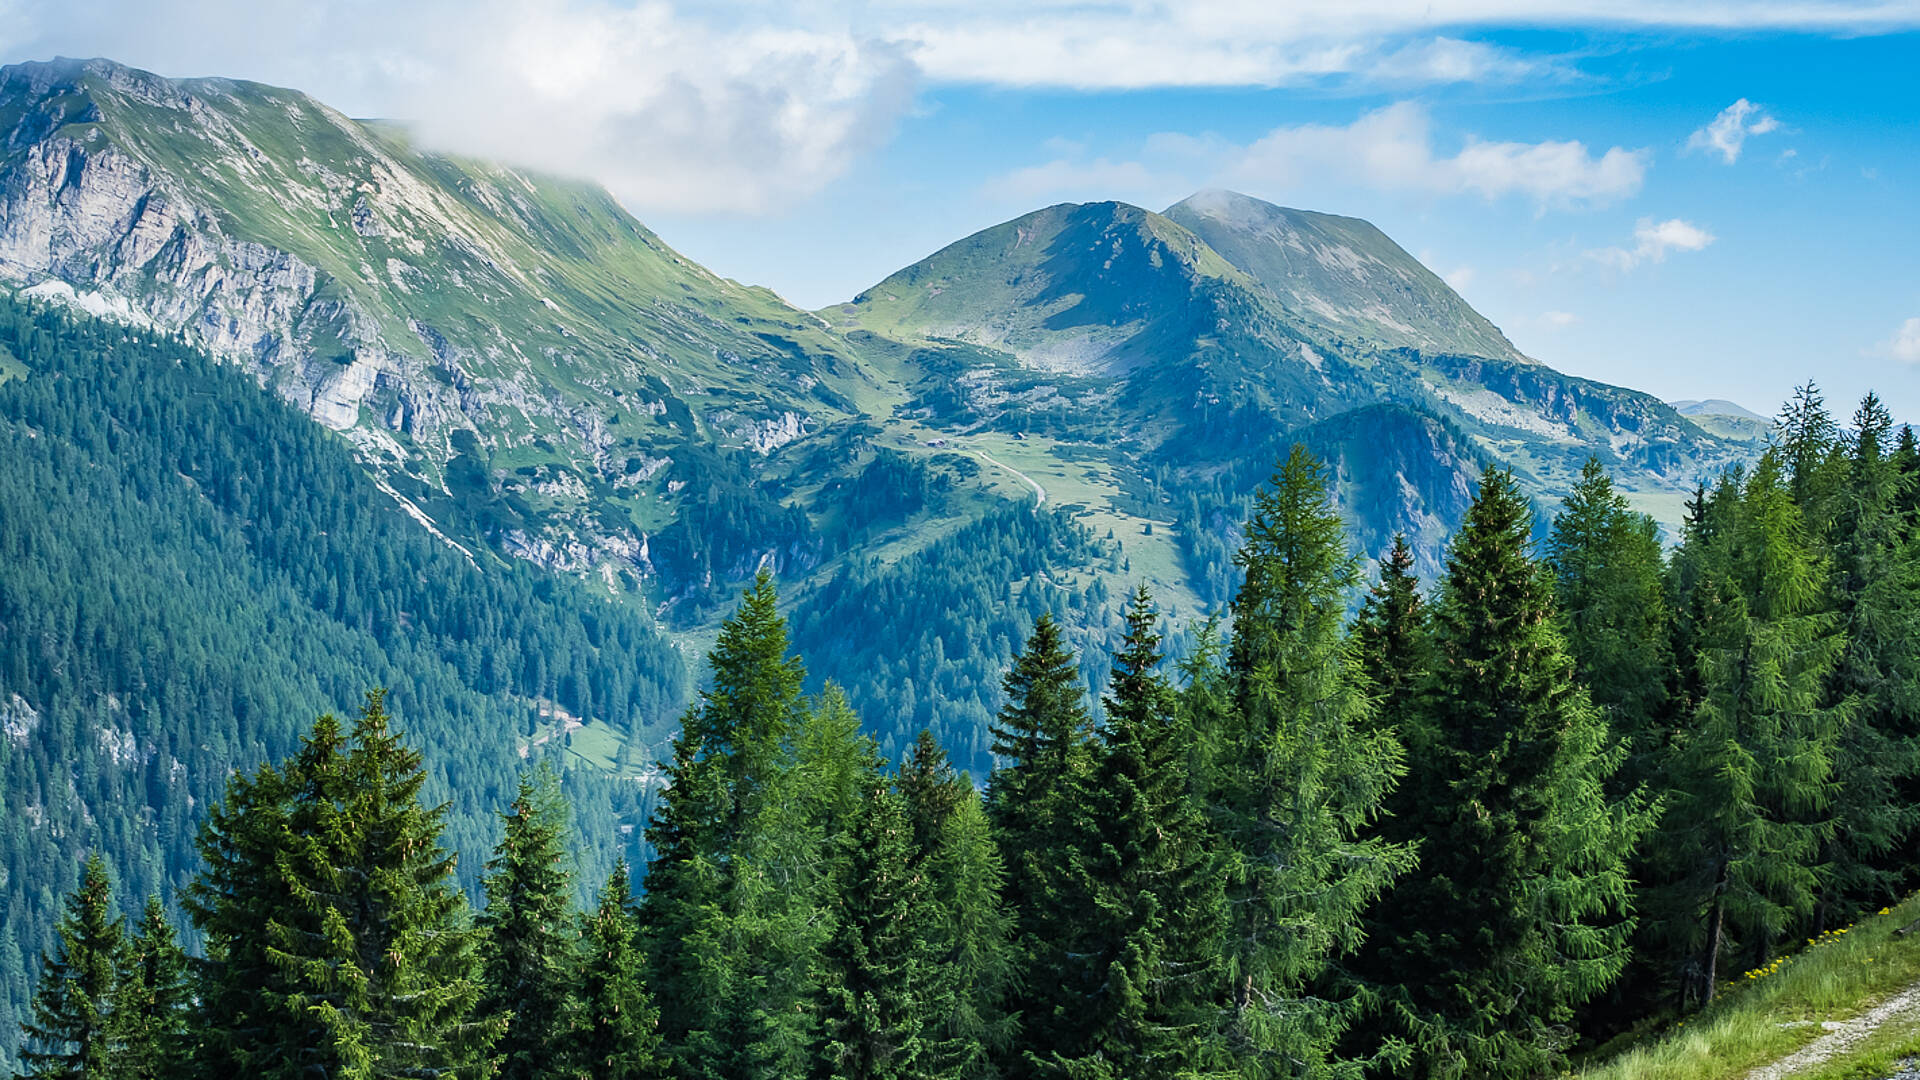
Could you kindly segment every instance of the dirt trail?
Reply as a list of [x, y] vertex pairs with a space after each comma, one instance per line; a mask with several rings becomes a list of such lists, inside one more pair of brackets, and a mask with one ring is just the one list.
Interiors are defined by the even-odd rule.
[[1822, 1023], [1827, 1032], [1807, 1046], [1781, 1060], [1751, 1071], [1745, 1080], [1783, 1080], [1822, 1064], [1848, 1051], [1884, 1026], [1901, 1022], [1920, 1024], [1920, 983], [1916, 983], [1864, 1013], [1845, 1021]]
[[1012, 474], [1032, 487], [1036, 495], [1036, 508], [1044, 504], [1047, 498], [1047, 492], [1038, 482], [1026, 474], [996, 459], [985, 451], [976, 449], [972, 452], [987, 462]]

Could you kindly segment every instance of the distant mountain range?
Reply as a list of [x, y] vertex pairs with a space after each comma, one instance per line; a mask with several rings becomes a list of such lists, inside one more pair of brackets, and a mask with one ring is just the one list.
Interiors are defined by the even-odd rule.
[[[597, 186], [422, 150], [394, 125], [354, 121], [297, 91], [222, 79], [171, 80], [99, 59], [0, 68], [0, 281], [29, 296], [186, 336], [348, 439], [379, 485], [423, 525], [466, 550], [583, 576], [698, 641], [736, 585], [761, 566], [775, 567], [798, 603], [835, 575], [877, 559], [888, 566], [1012, 503], [1068, 514], [1112, 556], [1084, 570], [1114, 589], [1144, 579], [1183, 615], [1223, 603], [1245, 500], [1291, 441], [1304, 441], [1329, 459], [1339, 500], [1370, 554], [1406, 531], [1431, 572], [1485, 462], [1507, 463], [1548, 510], [1590, 454], [1602, 458], [1640, 505], [1671, 524], [1692, 484], [1751, 454], [1760, 430], [1747, 419], [1562, 374], [1524, 354], [1433, 273], [1366, 221], [1279, 207], [1228, 191], [1204, 191], [1159, 213], [1116, 202], [1048, 207], [966, 238], [817, 314], [709, 272], [669, 248]], [[903, 500], [875, 498], [876, 483], [936, 493]]]

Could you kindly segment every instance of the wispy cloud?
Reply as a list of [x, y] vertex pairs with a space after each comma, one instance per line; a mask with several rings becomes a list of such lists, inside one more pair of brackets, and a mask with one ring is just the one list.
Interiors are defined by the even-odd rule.
[[373, 5], [350, 0], [190, 0], [166, 4], [119, 0], [79, 3], [25, 0], [19, 17], [0, 30], [0, 41], [31, 55], [102, 55], [174, 75], [218, 74], [258, 79], [309, 91], [349, 113], [407, 120], [427, 143], [551, 172], [594, 177], [641, 210], [751, 213], [781, 208], [809, 196], [843, 173], [862, 152], [885, 141], [912, 102], [919, 78], [902, 46], [840, 29], [707, 19], [658, 2], [619, 4], [595, 0], [425, 0]]
[[1245, 145], [1213, 135], [1156, 134], [1143, 141], [1139, 159], [1080, 161], [1071, 154], [1010, 172], [987, 182], [987, 194], [1113, 198], [1128, 190], [1164, 192], [1214, 185], [1269, 191], [1332, 179], [1383, 191], [1435, 195], [1477, 195], [1489, 201], [1521, 196], [1540, 208], [1606, 205], [1639, 191], [1651, 160], [1651, 150], [1614, 147], [1597, 154], [1578, 140], [1551, 140], [1535, 143], [1484, 140], [1469, 134], [1452, 155], [1437, 149], [1428, 110], [1415, 102], [1401, 102], [1364, 114], [1347, 125], [1308, 124], [1277, 127]]
[[[1856, 34], [1920, 27], [1920, 0], [1724, 0], [1689, 6], [1654, 0], [1571, 0], [1544, 12], [1528, 0], [1356, 0], [1314, 5], [1235, 0], [877, 0], [860, 5], [731, 0], [699, 5], [668, 0], [186, 0], [0, 0], [0, 56], [106, 55], [171, 75], [225, 74], [302, 88], [352, 113], [405, 119], [440, 146], [601, 179], [641, 211], [757, 212], [782, 209], [824, 188], [891, 133], [924, 87], [937, 84], [1124, 89], [1194, 86], [1317, 86], [1377, 91], [1450, 84], [1518, 84], [1579, 78], [1573, 61], [1474, 37], [1500, 26], [1794, 29]], [[1578, 143], [1472, 143], [1448, 156], [1424, 143], [1424, 114], [1397, 106], [1348, 131], [1349, 146], [1383, 154], [1359, 172], [1388, 187], [1525, 196], [1543, 203], [1600, 203], [1638, 189], [1646, 153], [1616, 148], [1594, 156]], [[1246, 153], [1248, 168], [1289, 169], [1342, 129], [1283, 129]], [[1732, 160], [1738, 145], [1709, 136], [1709, 147]], [[1396, 135], [1398, 144], [1352, 142]], [[1746, 116], [1738, 138], [1757, 133]]]
[[1181, 86], [1282, 86], [1327, 80], [1479, 82], [1535, 77], [1552, 60], [1467, 39], [1477, 29], [1504, 25], [1745, 30], [1766, 29], [1866, 34], [1920, 27], [1920, 5], [1910, 0], [1717, 0], [1711, 3], [1676, 4], [1659, 0], [1575, 0], [1546, 6], [1524, 0], [1442, 0], [1414, 5], [1400, 0], [1346, 0], [1338, 4], [1275, 3], [1268, 0], [875, 0], [864, 9], [886, 35], [905, 41], [919, 66], [935, 80], [1025, 86], [1059, 86], [1085, 89]]
[[1418, 192], [1444, 195], [1477, 194], [1490, 201], [1517, 195], [1542, 206], [1601, 205], [1631, 195], [1641, 188], [1651, 156], [1649, 150], [1613, 147], [1596, 154], [1578, 140], [1550, 140], [1534, 143], [1483, 140], [1472, 135], [1450, 156], [1436, 148], [1430, 115], [1417, 103], [1402, 102], [1365, 114], [1345, 127], [1314, 124], [1276, 128], [1249, 145], [1228, 172], [1233, 181], [1271, 187], [1291, 185], [1312, 177], [1343, 177], [1381, 190]]
[[1907, 364], [1920, 364], [1920, 317], [1906, 319], [1890, 338], [1884, 342], [1874, 351], [1879, 354]]
[[1741, 98], [1720, 112], [1713, 121], [1693, 132], [1688, 140], [1687, 149], [1704, 151], [1721, 155], [1726, 164], [1737, 162], [1747, 138], [1774, 132], [1780, 125], [1776, 118], [1746, 98]]
[[[1065, 157], [1011, 172], [988, 183], [989, 193], [1023, 192], [1033, 196], [1073, 193], [1104, 177], [1139, 187], [1151, 176], [1163, 191], [1170, 176], [1196, 176], [1206, 183], [1257, 190], [1285, 189], [1311, 181], [1339, 180], [1382, 191], [1437, 195], [1477, 195], [1489, 201], [1519, 196], [1541, 208], [1604, 205], [1634, 194], [1642, 187], [1652, 151], [1614, 146], [1598, 154], [1578, 140], [1550, 140], [1534, 143], [1484, 140], [1470, 134], [1451, 155], [1437, 148], [1429, 112], [1416, 102], [1401, 102], [1364, 114], [1347, 125], [1308, 124], [1277, 127], [1250, 143], [1240, 144], [1219, 137], [1163, 133], [1149, 137], [1141, 147], [1142, 157], [1157, 161], [1184, 160], [1185, 168], [1151, 168], [1142, 162], [1103, 159], [1084, 164]], [[1111, 189], [1090, 192], [1095, 197], [1114, 197]]]
[[1642, 264], [1664, 262], [1669, 252], [1698, 252], [1713, 243], [1716, 237], [1706, 230], [1692, 223], [1677, 218], [1659, 222], [1643, 217], [1636, 226], [1633, 248], [1616, 246], [1585, 252], [1588, 258], [1622, 272], [1629, 271]]

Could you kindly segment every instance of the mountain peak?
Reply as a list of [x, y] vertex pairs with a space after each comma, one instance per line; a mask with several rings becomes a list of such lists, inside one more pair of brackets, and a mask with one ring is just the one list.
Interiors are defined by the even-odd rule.
[[1185, 227], [1305, 321], [1319, 324], [1334, 335], [1433, 352], [1515, 360], [1526, 359], [1496, 327], [1477, 312], [1447, 284], [1370, 222], [1357, 218], [1282, 207], [1235, 191], [1203, 190], [1168, 208], [1164, 217]]

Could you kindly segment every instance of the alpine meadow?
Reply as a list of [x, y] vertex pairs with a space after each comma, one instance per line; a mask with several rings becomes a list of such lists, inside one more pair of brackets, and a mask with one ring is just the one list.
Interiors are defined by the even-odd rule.
[[1, 37], [0, 197], [0, 1077], [43, 1080], [1910, 1080], [1920, 1069], [1920, 681], [1920, 227], [1920, 114], [1903, 88], [1920, 56], [1920, 8], [1737, 1], [1685, 15], [1658, 5], [1109, 3], [797, 5], [409, 0], [391, 5], [19, 4]]

